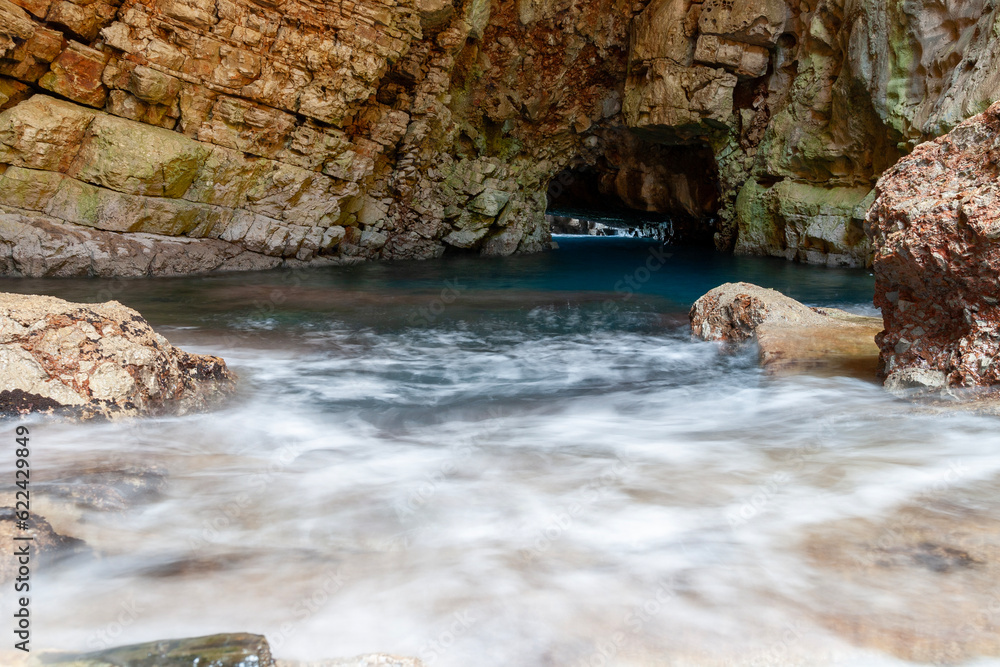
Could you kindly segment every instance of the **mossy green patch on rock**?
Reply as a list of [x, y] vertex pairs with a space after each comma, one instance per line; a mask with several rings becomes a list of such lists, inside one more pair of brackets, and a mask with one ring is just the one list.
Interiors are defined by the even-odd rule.
[[830, 188], [785, 179], [772, 186], [765, 186], [751, 180], [744, 185], [737, 199], [736, 210], [739, 235], [736, 251], [742, 254], [772, 254], [798, 260], [837, 265], [864, 266], [870, 261], [868, 242], [862, 231], [863, 203], [869, 199], [869, 189], [864, 187], [846, 188]]
[[89, 127], [80, 150], [67, 173], [77, 179], [127, 194], [177, 198], [182, 197], [194, 180], [210, 153], [210, 148], [179, 133], [108, 115], [102, 114], [95, 117]]
[[267, 641], [263, 636], [250, 634], [219, 634], [204, 637], [170, 640], [120, 647], [92, 653], [75, 655], [43, 655], [38, 662], [46, 667], [273, 667], [274, 663]]

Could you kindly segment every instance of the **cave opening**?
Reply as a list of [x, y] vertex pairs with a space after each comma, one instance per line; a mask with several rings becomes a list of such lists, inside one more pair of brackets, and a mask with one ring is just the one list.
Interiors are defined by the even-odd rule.
[[665, 145], [647, 142], [627, 132], [603, 135], [597, 151], [556, 174], [550, 181], [547, 191], [547, 219], [554, 234], [586, 234], [594, 236], [641, 236], [678, 244], [712, 246], [717, 225], [720, 195], [717, 165], [710, 147], [704, 144], [680, 145]]

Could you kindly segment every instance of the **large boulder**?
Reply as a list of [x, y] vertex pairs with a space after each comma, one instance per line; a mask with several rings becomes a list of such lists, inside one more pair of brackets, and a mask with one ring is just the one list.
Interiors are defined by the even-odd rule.
[[878, 180], [875, 201], [867, 216], [867, 231], [874, 247], [875, 304], [882, 309], [885, 331], [878, 339], [882, 372], [889, 388], [934, 388], [992, 386], [1000, 382], [1000, 293], [997, 286], [1000, 258], [1000, 104], [995, 104], [983, 113], [964, 122], [947, 135], [920, 145]]
[[876, 318], [855, 315], [835, 308], [811, 308], [776, 291], [748, 283], [725, 283], [710, 291], [696, 301], [690, 311], [691, 331], [700, 338], [734, 344], [755, 341], [759, 345], [761, 363], [770, 373], [802, 370], [819, 370], [868, 378], [875, 378], [878, 349], [873, 340], [881, 328], [881, 321]]
[[235, 379], [221, 358], [191, 354], [172, 346], [163, 336], [155, 332], [139, 313], [114, 301], [98, 304], [78, 304], [51, 297], [0, 293], [0, 413], [13, 414], [41, 411], [57, 411], [85, 418], [190, 411], [207, 407], [235, 389]]

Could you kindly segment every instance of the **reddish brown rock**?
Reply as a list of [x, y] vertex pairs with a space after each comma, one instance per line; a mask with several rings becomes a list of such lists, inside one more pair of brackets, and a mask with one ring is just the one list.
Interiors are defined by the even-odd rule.
[[921, 145], [884, 174], [877, 184], [877, 197], [867, 216], [867, 226], [874, 248], [875, 304], [882, 309], [885, 331], [878, 337], [882, 372], [889, 388], [922, 387], [926, 388], [995, 386], [1000, 383], [1000, 293], [997, 282], [1000, 258], [1000, 103], [963, 123], [943, 137]]
[[8, 413], [48, 412], [55, 411], [82, 418], [105, 417], [192, 411], [209, 407], [235, 389], [235, 379], [221, 358], [190, 354], [172, 346], [164, 337], [156, 333], [137, 312], [113, 301], [99, 304], [77, 304], [46, 296], [0, 294], [0, 403]]
[[70, 42], [69, 48], [64, 51], [52, 62], [51, 71], [38, 80], [41, 87], [85, 105], [99, 108], [104, 106], [107, 96], [107, 90], [102, 81], [102, 76], [108, 56], [96, 49], [91, 48], [77, 42]]

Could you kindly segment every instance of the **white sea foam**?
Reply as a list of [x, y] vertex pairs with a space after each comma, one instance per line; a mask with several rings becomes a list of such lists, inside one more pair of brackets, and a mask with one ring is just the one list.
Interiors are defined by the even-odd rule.
[[850, 647], [800, 612], [807, 567], [794, 545], [804, 529], [824, 521], [853, 516], [877, 517], [930, 489], [997, 474], [1000, 435], [984, 417], [918, 414], [869, 383], [842, 378], [765, 378], [749, 355], [723, 356], [713, 344], [691, 342], [683, 332], [656, 334], [617, 331], [559, 332], [549, 320], [533, 332], [499, 326], [483, 331], [461, 326], [381, 333], [341, 329], [311, 330], [282, 352], [265, 347], [217, 348], [199, 337], [194, 349], [224, 355], [244, 380], [244, 392], [235, 404], [217, 413], [121, 424], [43, 425], [33, 464], [43, 477], [101, 458], [163, 466], [170, 475], [163, 497], [126, 513], [86, 512], [81, 535], [103, 554], [45, 573], [34, 604], [40, 645], [83, 649], [118, 643], [229, 631], [263, 632], [281, 657], [316, 659], [375, 651], [424, 656], [428, 665], [492, 667], [595, 664], [654, 665], [653, 659], [735, 661], [726, 664], [797, 664], [794, 656], [821, 656], [823, 665], [893, 665], [895, 661]]

